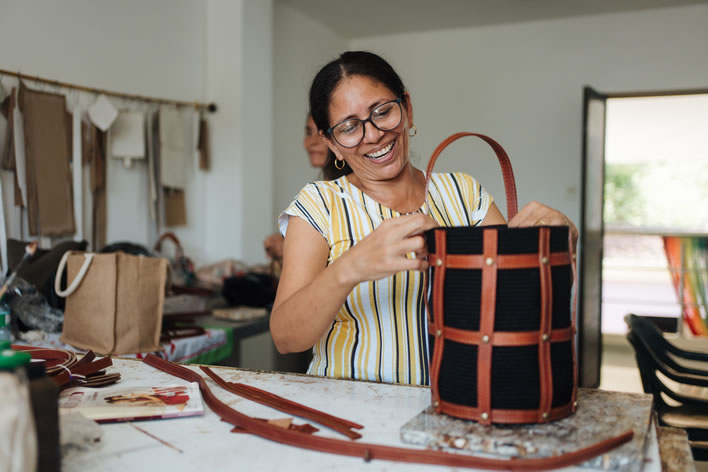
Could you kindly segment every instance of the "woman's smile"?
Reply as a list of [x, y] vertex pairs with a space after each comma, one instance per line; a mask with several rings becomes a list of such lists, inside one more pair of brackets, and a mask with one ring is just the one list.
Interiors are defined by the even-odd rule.
[[388, 162], [394, 154], [394, 146], [398, 140], [394, 138], [394, 140], [374, 151], [365, 154], [365, 157], [380, 164], [383, 163]]

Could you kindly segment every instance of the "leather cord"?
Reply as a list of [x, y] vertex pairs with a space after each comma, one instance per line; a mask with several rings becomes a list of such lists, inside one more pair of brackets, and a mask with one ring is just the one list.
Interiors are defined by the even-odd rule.
[[633, 435], [632, 429], [589, 447], [574, 452], [546, 458], [518, 459], [494, 459], [428, 450], [395, 447], [316, 436], [289, 430], [260, 421], [237, 411], [222, 402], [212, 393], [203, 377], [188, 368], [178, 365], [149, 354], [143, 361], [162, 371], [190, 382], [197, 382], [207, 405], [222, 419], [253, 434], [273, 441], [306, 449], [362, 458], [366, 461], [378, 459], [412, 463], [420, 463], [491, 470], [532, 471], [542, 471], [574, 465], [606, 452], [632, 439]]
[[206, 373], [209, 377], [221, 387], [234, 394], [250, 400], [296, 416], [309, 419], [338, 432], [348, 437], [353, 440], [361, 438], [361, 434], [351, 431], [351, 428], [362, 429], [362, 425], [339, 418], [292, 401], [263, 390], [243, 384], [227, 382], [217, 375], [208, 367], [204, 366], [200, 366], [201, 370]]

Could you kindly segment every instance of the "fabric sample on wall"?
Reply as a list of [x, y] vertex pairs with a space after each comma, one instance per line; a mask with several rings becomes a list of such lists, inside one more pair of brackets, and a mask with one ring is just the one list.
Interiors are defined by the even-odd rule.
[[12, 146], [12, 152], [14, 156], [15, 182], [16, 186], [15, 199], [16, 206], [28, 207], [28, 192], [27, 177], [26, 154], [24, 122], [24, 118], [18, 102], [11, 108], [13, 113], [12, 118], [13, 127]]
[[202, 118], [199, 122], [199, 137], [198, 141], [199, 161], [199, 168], [202, 170], [209, 170], [210, 166], [209, 134], [208, 127], [208, 123], [206, 119]]
[[0, 109], [6, 121], [6, 130], [4, 139], [0, 143], [3, 148], [0, 152], [2, 159], [0, 159], [0, 168], [7, 170], [15, 170], [14, 139], [14, 109], [16, 105], [16, 89], [13, 88], [10, 95], [2, 102]]
[[186, 167], [187, 163], [186, 154], [187, 154], [185, 134], [185, 121], [182, 111], [173, 107], [161, 106], [159, 114], [160, 154], [160, 170], [161, 186], [179, 189], [184, 189], [186, 185]]
[[164, 188], [165, 219], [165, 225], [169, 227], [174, 226], [182, 226], [187, 224], [186, 207], [184, 190]]
[[27, 186], [27, 200], [29, 211], [31, 234], [38, 234], [49, 236], [71, 234], [75, 232], [70, 164], [70, 137], [71, 123], [67, 118], [65, 96], [51, 93], [34, 91], [22, 85], [20, 90], [19, 103], [24, 116]]
[[121, 111], [116, 119], [110, 129], [110, 155], [115, 158], [126, 158], [131, 159], [136, 158], [145, 159], [145, 133], [144, 116], [142, 112]]
[[100, 95], [94, 103], [89, 107], [88, 112], [89, 117], [94, 125], [104, 132], [109, 129], [118, 115], [118, 111], [113, 104], [109, 101], [105, 95]]

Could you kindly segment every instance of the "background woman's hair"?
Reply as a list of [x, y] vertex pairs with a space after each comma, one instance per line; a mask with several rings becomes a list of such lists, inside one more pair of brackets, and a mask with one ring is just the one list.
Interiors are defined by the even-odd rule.
[[[379, 82], [391, 90], [396, 97], [400, 97], [405, 101], [404, 93], [406, 89], [399, 76], [387, 61], [375, 54], [365, 51], [347, 51], [326, 65], [316, 74], [310, 89], [310, 111], [318, 130], [325, 132], [330, 126], [329, 107], [333, 91], [343, 78], [358, 75], [368, 77]], [[327, 180], [333, 180], [352, 172], [351, 168], [346, 164], [342, 170], [335, 168], [335, 154], [329, 149], [322, 172], [323, 176]]]

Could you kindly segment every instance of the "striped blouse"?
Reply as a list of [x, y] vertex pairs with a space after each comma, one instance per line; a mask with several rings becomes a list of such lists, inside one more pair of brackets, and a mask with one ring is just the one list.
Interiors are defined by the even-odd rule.
[[[425, 280], [424, 274], [418, 271], [405, 271], [380, 280], [361, 282], [348, 296], [329, 328], [313, 347], [313, 359], [308, 370], [309, 374], [324, 376], [410, 384], [429, 385], [427, 327], [423, 293]], [[340, 257], [343, 253], [378, 227], [383, 220], [400, 216], [398, 212], [385, 207], [350, 183], [347, 176], [335, 180], [312, 182], [305, 186], [279, 218], [281, 234], [285, 235], [289, 216], [296, 216], [304, 219], [325, 238], [329, 246], [328, 265]], [[481, 223], [492, 203], [492, 198], [473, 177], [463, 173], [434, 173], [428, 189], [427, 200], [432, 218], [443, 226], [477, 225]], [[419, 210], [427, 214], [429, 210], [424, 206]]]

